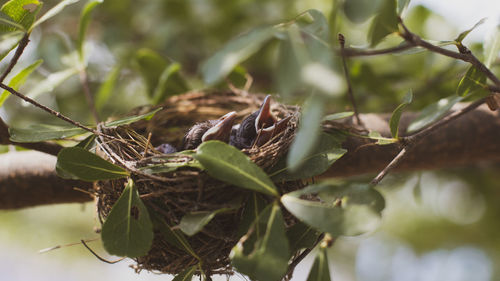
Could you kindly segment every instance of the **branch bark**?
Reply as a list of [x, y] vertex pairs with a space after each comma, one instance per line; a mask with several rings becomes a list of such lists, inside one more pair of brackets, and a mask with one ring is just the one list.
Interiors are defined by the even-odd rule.
[[[500, 111], [491, 111], [484, 105], [451, 122], [426, 136], [406, 155], [404, 160], [395, 167], [393, 171], [426, 170], [487, 162], [500, 161]], [[92, 184], [84, 182], [60, 179], [55, 172], [55, 157], [41, 153], [30, 151], [0, 154], [0, 167], [7, 167], [0, 170], [0, 209], [15, 209], [33, 206], [60, 203], [92, 201], [92, 197], [83, 192], [75, 190], [74, 187], [89, 191]], [[331, 167], [322, 177], [347, 177], [380, 172], [400, 152], [401, 148], [399, 144], [381, 146], [373, 144], [371, 140], [354, 137], [349, 137], [343, 144], [349, 151]], [[390, 136], [390, 131], [388, 125], [390, 114], [359, 114], [367, 129], [379, 131], [383, 136]], [[415, 118], [416, 114], [409, 113], [402, 116], [400, 131], [404, 132], [408, 124]], [[340, 126], [347, 127], [352, 126], [356, 122], [351, 118], [344, 121]], [[458, 107], [466, 106], [459, 103]]]

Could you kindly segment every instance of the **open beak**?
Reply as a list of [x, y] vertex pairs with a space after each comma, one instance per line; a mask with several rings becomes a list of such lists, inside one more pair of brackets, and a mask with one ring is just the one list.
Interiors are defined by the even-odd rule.
[[266, 143], [275, 136], [282, 132], [283, 131], [287, 128], [288, 123], [292, 116], [290, 115], [275, 123], [271, 126], [266, 128], [260, 129], [257, 134], [258, 135], [256, 141], [255, 145], [260, 146], [264, 145]]
[[267, 95], [264, 100], [259, 110], [259, 113], [255, 121], [255, 128], [258, 133], [259, 129], [263, 129], [271, 126], [277, 121], [271, 112], [270, 103], [270, 95]]
[[215, 125], [204, 133], [202, 137], [202, 142], [210, 140], [218, 140], [228, 143], [233, 124], [237, 116], [236, 112], [234, 111], [226, 114], [217, 120]]

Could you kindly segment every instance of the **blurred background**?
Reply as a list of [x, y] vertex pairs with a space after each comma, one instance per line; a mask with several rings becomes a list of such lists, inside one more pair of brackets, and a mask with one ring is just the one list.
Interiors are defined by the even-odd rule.
[[[353, 238], [339, 238], [329, 252], [329, 259], [333, 280], [349, 281], [354, 280], [451, 280], [500, 280], [500, 205], [496, 202], [500, 195], [500, 165], [488, 163], [480, 166], [453, 168], [444, 170], [389, 175], [378, 188], [386, 198], [383, 223], [376, 232]], [[115, 75], [115, 81], [99, 107], [101, 116], [108, 117], [126, 113], [136, 106], [150, 103], [148, 83], [144, 80], [144, 54], [181, 65], [180, 71], [190, 89], [205, 88], [199, 73], [200, 63], [234, 37], [258, 25], [283, 22], [308, 9], [318, 9], [328, 17], [334, 7], [331, 0], [290, 0], [258, 1], [180, 0], [149, 1], [143, 0], [105, 0], [93, 13], [85, 48], [89, 54], [88, 71], [92, 93], [100, 91], [103, 84]], [[99, 237], [92, 231], [97, 225], [93, 203], [38, 207], [16, 211], [0, 211], [0, 270], [3, 280], [168, 280], [172, 277], [145, 272], [136, 274], [127, 261], [112, 265], [99, 261], [81, 245], [66, 247], [43, 254], [37, 252], [42, 249]], [[453, 94], [468, 65], [422, 51], [414, 54], [349, 59], [349, 64], [355, 92], [361, 112], [390, 112], [396, 107], [408, 88], [412, 88], [416, 98], [409, 109], [417, 111], [431, 102]], [[91, 123], [92, 119], [88, 111], [77, 74], [71, 71], [74, 62], [79, 16], [85, 1], [80, 1], [34, 30], [29, 46], [13, 73], [41, 58], [45, 61], [21, 88], [21, 92], [32, 93], [35, 99], [84, 123]], [[437, 41], [452, 40], [461, 32], [470, 28], [481, 19], [487, 17], [487, 21], [472, 32], [463, 42], [482, 59], [482, 43], [500, 22], [500, 2], [496, 0], [467, 1], [463, 0], [414, 0], [404, 15], [404, 20], [410, 29], [424, 38]], [[345, 35], [349, 46], [368, 47], [366, 36], [370, 20], [360, 20], [352, 10], [371, 10], [378, 1], [362, 0], [337, 1], [340, 8], [335, 29]], [[251, 91], [276, 93], [276, 44], [270, 43], [240, 66], [242, 71], [250, 74], [254, 80]], [[58, 124], [57, 120], [11, 96], [0, 110], [0, 115], [10, 126], [23, 127], [38, 122]], [[312, 260], [307, 258], [296, 271], [294, 280], [305, 280]], [[327, 109], [332, 112], [349, 109], [348, 98], [341, 98]], [[401, 40], [395, 36], [387, 38], [379, 47], [398, 45]], [[106, 256], [98, 240], [89, 244], [95, 251]], [[40, 88], [41, 82], [51, 79], [53, 88]], [[46, 0], [42, 13], [59, 1]], [[241, 276], [235, 275], [231, 280], [246, 280]], [[4, 68], [8, 58], [0, 62], [0, 68]], [[0, 147], [2, 151], [17, 149], [12, 147]], [[492, 69], [499, 73], [497, 60]], [[226, 89], [227, 83], [214, 86]]]

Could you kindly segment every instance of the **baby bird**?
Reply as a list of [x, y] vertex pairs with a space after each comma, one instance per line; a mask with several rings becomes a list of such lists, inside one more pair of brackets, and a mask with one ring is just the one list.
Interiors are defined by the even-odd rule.
[[210, 120], [195, 124], [193, 127], [191, 127], [184, 137], [181, 146], [181, 150], [185, 150], [196, 149], [202, 142], [210, 140], [219, 140], [225, 142], [229, 142], [231, 132], [233, 124], [237, 115], [234, 111], [226, 114], [220, 118], [216, 120]]

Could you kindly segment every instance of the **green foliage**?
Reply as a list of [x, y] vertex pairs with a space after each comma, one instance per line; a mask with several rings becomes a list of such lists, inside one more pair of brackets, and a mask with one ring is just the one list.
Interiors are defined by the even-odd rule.
[[107, 127], [112, 127], [126, 125], [142, 120], [150, 120], [156, 113], [162, 109], [161, 107], [150, 112], [136, 116], [130, 116], [126, 117], [116, 120], [105, 123], [106, 128]]
[[194, 156], [203, 166], [207, 171], [209, 175], [215, 178], [232, 184], [236, 186], [260, 192], [268, 195], [277, 196], [278, 194], [277, 188], [264, 171], [263, 171], [244, 154], [236, 148], [220, 141], [208, 141], [203, 143], [198, 147], [197, 152]]
[[152, 245], [153, 237], [153, 225], [149, 216], [148, 210], [140, 198], [136, 187], [133, 181], [129, 179], [120, 196], [113, 206], [102, 227], [102, 231], [101, 236], [104, 247], [108, 253], [119, 256], [138, 257], [146, 255]]
[[89, 0], [83, 9], [80, 16], [79, 29], [79, 34], [77, 42], [77, 48], [81, 63], [85, 62], [86, 61], [83, 48], [84, 43], [87, 30], [90, 23], [91, 17], [91, 13], [95, 7], [103, 2], [103, 0]]
[[157, 104], [161, 102], [167, 97], [185, 92], [189, 89], [186, 83], [180, 74], [180, 65], [176, 63], [169, 63], [160, 55], [149, 49], [139, 49], [135, 55], [135, 59], [138, 69], [146, 83], [148, 96], [153, 104]]
[[479, 21], [471, 28], [467, 30], [460, 33], [454, 41], [460, 43], [463, 41], [468, 34], [480, 25], [484, 23], [486, 19], [487, 18], [484, 18]]
[[398, 16], [396, 12], [396, 0], [382, 0], [384, 1], [380, 7], [376, 15], [371, 24], [369, 35], [369, 39], [371, 46], [375, 46], [380, 42], [388, 35], [394, 32], [398, 31]]
[[312, 95], [303, 106], [303, 114], [300, 121], [300, 126], [291, 146], [290, 151], [288, 154], [287, 162], [287, 166], [290, 172], [296, 172], [301, 166], [310, 154], [317, 142], [321, 130], [320, 127], [320, 122], [323, 116], [324, 98], [317, 95]]
[[[323, 184], [311, 185], [303, 189], [286, 194], [281, 197], [281, 202], [288, 211], [305, 223], [318, 230], [323, 232], [327, 232], [334, 236], [350, 236], [357, 235], [374, 230], [378, 225], [380, 221], [380, 214], [385, 205], [382, 195], [367, 185], [353, 184], [338, 185], [325, 183]], [[302, 195], [317, 194], [323, 200], [320, 202], [301, 199]]]
[[341, 119], [349, 117], [354, 115], [354, 112], [350, 111], [346, 112], [342, 112], [326, 115], [323, 119], [323, 121], [332, 121]]
[[[22, 70], [9, 81], [8, 86], [16, 90], [18, 90], [20, 85], [21, 85], [25, 82], [27, 78], [34, 70], [38, 68], [43, 61], [42, 59], [36, 61]], [[10, 93], [6, 90], [4, 90], [0, 96], [0, 107], [4, 104], [5, 100], [9, 97]]]
[[201, 71], [204, 78], [205, 83], [209, 84], [213, 84], [219, 81], [228, 74], [240, 63], [259, 50], [262, 46], [264, 44], [274, 36], [275, 30], [274, 26], [264, 26], [255, 29], [230, 41], [220, 50], [211, 57], [205, 61], [201, 67]]
[[30, 32], [37, 26], [44, 22], [60, 13], [66, 6], [73, 4], [79, 1], [80, 0], [63, 0], [53, 7], [43, 15], [30, 26], [28, 30]]
[[29, 126], [28, 128], [9, 128], [10, 140], [16, 142], [25, 143], [38, 142], [50, 140], [62, 139], [85, 133], [83, 129], [72, 126], [61, 126], [42, 124], [37, 124]]
[[486, 86], [486, 82], [487, 78], [485, 74], [473, 66], [470, 66], [465, 75], [461, 80], [458, 85], [456, 93], [458, 96], [465, 97], [469, 96], [474, 93], [478, 91], [482, 91], [481, 96], [485, 96], [490, 93], [486, 89], [485, 91]]
[[407, 106], [412, 102], [413, 96], [411, 89], [409, 91], [404, 98], [402, 103], [394, 110], [390, 119], [389, 123], [392, 136], [396, 139], [399, 137], [399, 123], [402, 113]]
[[[10, 0], [3, 5], [0, 9], [1, 12], [14, 22], [19, 25], [15, 25], [20, 29], [21, 26], [23, 31], [28, 31], [32, 26], [40, 9], [41, 9], [42, 3], [37, 0]], [[0, 32], [12, 31], [16, 29], [11, 26], [0, 25]]]
[[23, 38], [24, 34], [24, 32], [20, 31], [14, 31], [6, 33], [0, 35], [0, 60], [1, 60], [12, 50], [18, 45], [19, 41]]
[[291, 181], [301, 179], [308, 179], [323, 173], [337, 160], [345, 154], [348, 150], [341, 148], [341, 144], [344, 139], [344, 135], [334, 135], [324, 133], [320, 134], [318, 143], [314, 146], [313, 151], [305, 157], [300, 165], [301, 168], [294, 172], [290, 172], [290, 168], [287, 168], [285, 158], [281, 159], [276, 166], [275, 170], [272, 174], [272, 179], [275, 181]]
[[500, 51], [500, 25], [497, 25], [495, 29], [489, 34], [487, 36], [484, 43], [484, 56], [485, 58], [484, 63], [486, 67], [490, 67], [495, 60], [498, 56], [498, 54]]
[[[257, 236], [255, 239], [241, 239], [233, 249], [230, 256], [233, 264], [239, 272], [247, 275], [254, 280], [269, 281], [276, 281], [281, 280], [286, 271], [290, 256], [288, 242], [285, 238], [285, 229], [284, 222], [279, 205], [275, 203], [267, 207], [259, 216], [249, 234]], [[260, 233], [256, 230], [258, 225], [260, 225]]]
[[330, 275], [326, 250], [325, 248], [321, 247], [318, 252], [315, 259], [308, 277], [307, 281], [330, 281]]
[[200, 259], [196, 254], [183, 234], [180, 230], [173, 230], [164, 220], [160, 215], [153, 211], [151, 211], [151, 215], [154, 223], [154, 227], [159, 230], [163, 237], [167, 242], [173, 246], [177, 247], [178, 249], [182, 250], [199, 260]]
[[64, 148], [59, 152], [56, 167], [57, 169], [65, 174], [70, 174], [82, 180], [92, 182], [97, 180], [114, 179], [127, 177], [129, 174], [126, 170], [109, 162], [94, 154], [80, 147], [71, 147], [69, 148]]
[[439, 119], [443, 116], [457, 103], [464, 99], [462, 96], [453, 95], [446, 98], [441, 99], [438, 101], [429, 105], [422, 110], [418, 116], [418, 117], [413, 120], [408, 127], [407, 131], [410, 133], [411, 132], [417, 131], [425, 127]]
[[180, 230], [189, 236], [191, 236], [197, 233], [202, 230], [204, 226], [208, 224], [217, 214], [233, 210], [232, 208], [223, 208], [213, 211], [204, 211], [192, 212], [187, 214], [183, 216], [179, 225]]
[[350, 21], [357, 23], [361, 23], [365, 21], [369, 18], [374, 15], [381, 0], [349, 0], [344, 2], [343, 9], [345, 14]]
[[103, 83], [100, 86], [96, 94], [95, 99], [95, 103], [96, 109], [101, 112], [103, 108], [110, 98], [120, 75], [121, 70], [121, 66], [115, 66], [108, 74], [105, 79]]
[[313, 247], [321, 233], [309, 226], [301, 222], [297, 222], [296, 224], [289, 228], [288, 228], [286, 233], [290, 246], [291, 252], [294, 253], [299, 250], [305, 248], [309, 248]]
[[34, 86], [25, 94], [31, 98], [35, 98], [42, 94], [51, 92], [65, 81], [79, 72], [78, 68], [75, 66], [64, 70], [52, 73], [45, 78], [45, 79]]
[[191, 281], [198, 267], [199, 266], [195, 265], [190, 267], [189, 267], [185, 270], [177, 275], [176, 275], [172, 281]]

